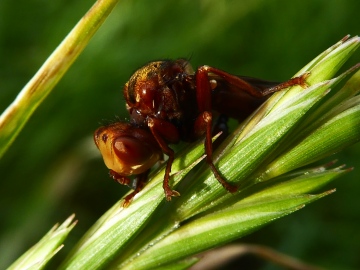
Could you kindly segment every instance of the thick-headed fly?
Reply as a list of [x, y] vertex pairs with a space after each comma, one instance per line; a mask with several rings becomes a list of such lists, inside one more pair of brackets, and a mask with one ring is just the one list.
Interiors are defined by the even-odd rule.
[[[163, 158], [163, 154], [168, 156], [163, 184], [166, 199], [170, 201], [172, 196], [179, 196], [178, 192], [170, 188], [169, 183], [171, 168], [174, 158], [174, 151], [168, 144], [175, 144], [181, 141], [191, 142], [200, 138], [205, 137], [204, 143], [206, 156], [206, 161], [216, 178], [226, 190], [232, 193], [238, 189], [226, 181], [214, 165], [212, 155], [213, 151], [212, 146], [213, 112], [242, 121], [253, 112], [275, 92], [294, 85], [305, 87], [307, 74], [294, 78], [282, 83], [274, 82], [248, 77], [232, 75], [226, 72], [210, 66], [201, 66], [194, 72], [189, 62], [183, 59], [150, 62], [137, 70], [125, 85], [124, 94], [127, 109], [130, 115], [130, 122], [118, 122], [96, 129], [94, 136], [95, 142], [100, 151], [112, 177], [121, 184], [129, 184], [131, 175], [137, 175], [137, 183], [134, 192], [126, 197], [124, 205], [128, 205], [134, 195], [140, 191], [146, 181], [150, 168], [157, 162]], [[215, 124], [215, 129], [224, 129], [223, 120]], [[216, 127], [221, 123], [222, 127]]]

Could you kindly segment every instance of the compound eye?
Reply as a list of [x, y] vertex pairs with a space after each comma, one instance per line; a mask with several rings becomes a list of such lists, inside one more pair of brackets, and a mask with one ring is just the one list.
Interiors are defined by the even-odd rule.
[[113, 147], [115, 154], [121, 162], [128, 166], [140, 166], [144, 165], [149, 162], [154, 162], [150, 160], [154, 153], [141, 141], [133, 137], [126, 136], [122, 136], [117, 138], [114, 142]]

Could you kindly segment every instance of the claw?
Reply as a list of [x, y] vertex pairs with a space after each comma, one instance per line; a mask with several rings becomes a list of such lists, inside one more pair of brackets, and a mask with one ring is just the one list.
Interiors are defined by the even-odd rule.
[[172, 197], [176, 197], [180, 196], [180, 193], [178, 191], [169, 189], [165, 191], [166, 200], [168, 201], [172, 201], [171, 200]]

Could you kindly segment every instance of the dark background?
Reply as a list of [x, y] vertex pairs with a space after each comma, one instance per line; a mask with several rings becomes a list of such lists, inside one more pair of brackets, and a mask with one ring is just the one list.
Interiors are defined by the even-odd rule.
[[[129, 77], [138, 67], [151, 60], [167, 58], [190, 57], [194, 67], [205, 64], [214, 66], [235, 74], [247, 75], [272, 80], [286, 80], [321, 52], [348, 34], [355, 35], [360, 34], [360, 22], [359, 18], [360, 2], [356, 0], [272, 1], [251, 0], [245, 1], [121, 1], [82, 54], [50, 95], [34, 114], [12, 146], [0, 161], [0, 269], [6, 266], [41, 238], [55, 223], [63, 221], [74, 212], [79, 222], [65, 243], [65, 249], [57, 256], [58, 260], [102, 213], [115, 203], [127, 189], [115, 183], [108, 178], [106, 169], [92, 142], [92, 132], [105, 120], [112, 120], [117, 116], [126, 118], [122, 87]], [[339, 158], [340, 162], [355, 167], [354, 171], [332, 183], [329, 189], [336, 187], [338, 192], [315, 203], [296, 213], [275, 222], [241, 241], [267, 245], [277, 250], [320, 266], [335, 269], [360, 269], [360, 235], [359, 231], [360, 211], [359, 183], [360, 145], [356, 145], [324, 161]], [[14, 1], [2, 0], [0, 6], [0, 112], [13, 101], [17, 94], [71, 29], [92, 5], [94, 0], [73, 1], [61, 0]], [[360, 61], [360, 52], [347, 63], [347, 67]], [[270, 265], [263, 265], [261, 269], [271, 269]]]

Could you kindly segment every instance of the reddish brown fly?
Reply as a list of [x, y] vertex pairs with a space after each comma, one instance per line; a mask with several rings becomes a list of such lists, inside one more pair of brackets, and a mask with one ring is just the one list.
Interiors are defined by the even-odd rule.
[[[191, 142], [200, 138], [205, 137], [204, 143], [206, 156], [206, 161], [216, 178], [226, 190], [232, 193], [238, 189], [226, 181], [214, 165], [212, 157], [212, 145], [213, 113], [216, 112], [222, 115], [240, 120], [243, 120], [253, 112], [273, 93], [294, 85], [305, 87], [307, 74], [294, 78], [282, 83], [272, 82], [244, 76], [236, 76], [209, 66], [200, 66], [195, 73], [189, 62], [184, 59], [151, 62], [136, 71], [125, 85], [124, 92], [126, 107], [130, 115], [130, 122], [117, 122], [100, 128], [95, 131], [94, 140], [103, 157], [105, 164], [110, 170], [111, 177], [122, 184], [129, 184], [131, 175], [137, 175], [136, 189], [125, 198], [124, 205], [128, 205], [134, 195], [140, 191], [147, 180], [148, 173], [153, 165], [163, 158], [163, 153], [168, 156], [163, 184], [166, 199], [170, 201], [172, 196], [179, 196], [178, 192], [170, 188], [169, 183], [171, 168], [174, 158], [174, 152], [168, 144], [175, 144], [181, 141]], [[215, 128], [225, 130], [220, 125], [224, 121], [219, 121], [215, 124]]]

